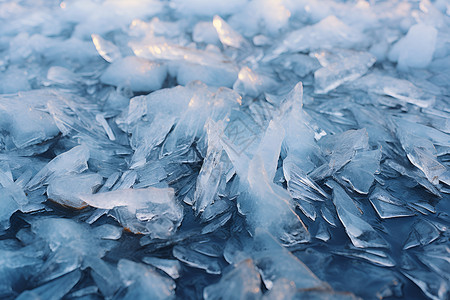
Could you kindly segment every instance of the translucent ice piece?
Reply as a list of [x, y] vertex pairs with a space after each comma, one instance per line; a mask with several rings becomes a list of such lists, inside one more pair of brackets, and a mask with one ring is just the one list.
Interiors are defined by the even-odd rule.
[[439, 176], [446, 172], [446, 167], [437, 161], [435, 145], [441, 145], [446, 148], [450, 143], [450, 139], [449, 135], [430, 127], [419, 124], [416, 124], [400, 118], [393, 118], [398, 127], [396, 131], [398, 137], [407, 156], [411, 163], [420, 169], [431, 183], [437, 184], [439, 180]]
[[[101, 267], [97, 266], [91, 270], [90, 274], [92, 277], [96, 285], [101, 292], [104, 297], [112, 297], [118, 289], [122, 288], [121, 280], [119, 271], [116, 267], [110, 264], [104, 263], [103, 264], [97, 264], [102, 266]], [[100, 262], [104, 262], [101, 259]]]
[[345, 165], [339, 175], [342, 179], [349, 182], [355, 191], [362, 194], [367, 194], [375, 178], [374, 174], [379, 173], [380, 169], [381, 149], [370, 151], [364, 151], [357, 153], [347, 165]]
[[316, 201], [324, 201], [328, 196], [313, 180], [309, 178], [305, 172], [296, 165], [288, 156], [283, 162], [283, 170], [287, 183], [289, 192], [292, 198], [297, 199], [308, 199]]
[[14, 65], [10, 65], [7, 69], [0, 74], [0, 94], [5, 94], [16, 93], [20, 91], [27, 91], [31, 89], [29, 81], [29, 76], [26, 70], [19, 68], [15, 67]]
[[314, 289], [311, 290], [307, 289], [298, 289], [292, 281], [282, 278], [275, 281], [272, 289], [264, 295], [263, 300], [278, 299], [292, 300], [297, 299], [305, 299], [326, 300], [330, 299], [337, 300], [362, 300], [351, 293], [345, 292], [338, 292], [334, 291], [330, 288]]
[[[436, 43], [438, 32], [435, 27], [421, 23], [420, 23], [415, 25], [411, 26], [406, 36], [397, 42], [392, 48], [389, 54], [389, 59], [398, 62], [398, 68], [404, 70], [410, 67], [415, 68], [424, 68], [428, 66], [433, 58], [433, 54], [435, 51]], [[413, 52], [409, 49], [416, 49]]]
[[83, 297], [97, 294], [99, 291], [98, 287], [93, 285], [94, 286], [89, 286], [78, 290], [74, 292], [70, 293], [69, 297], [73, 297], [75, 298], [79, 297]]
[[123, 282], [128, 288], [126, 293], [123, 297], [123, 299], [142, 299], [146, 298], [155, 299], [175, 299], [175, 284], [173, 280], [167, 277], [161, 275], [150, 267], [143, 264], [138, 263], [125, 259], [121, 259], [118, 264], [118, 269]]
[[162, 154], [167, 155], [188, 149], [193, 144], [196, 139], [205, 138], [205, 123], [209, 117], [214, 121], [222, 120], [231, 113], [233, 109], [237, 109], [241, 103], [241, 97], [235, 92], [227, 88], [221, 88], [217, 89], [209, 87], [200, 82], [193, 82], [187, 86], [188, 88], [195, 91], [189, 101], [188, 107], [174, 128], [165, 141], [162, 148]]
[[246, 157], [236, 157], [236, 154], [229, 151], [226, 151], [233, 163], [240, 178], [247, 181], [243, 184], [244, 188], [249, 193], [244, 193], [238, 197], [238, 207], [241, 213], [245, 215], [250, 226], [254, 229], [260, 227], [265, 228], [287, 245], [308, 241], [311, 236], [301, 220], [295, 212], [292, 201], [288, 192], [279, 186], [273, 183], [275, 173], [282, 142], [284, 130], [278, 123], [271, 121], [267, 130], [259, 145], [255, 155], [247, 167]]
[[402, 273], [422, 290], [425, 295], [431, 299], [436, 300], [442, 300], [448, 298], [449, 294], [450, 294], [448, 280], [446, 280], [435, 273], [424, 270], [415, 263], [413, 268], [406, 270], [402, 270]]
[[[308, 55], [297, 53], [292, 54], [284, 54], [273, 60], [273, 65], [282, 65], [284, 73], [286, 69], [291, 70], [300, 77], [304, 77], [310, 73], [320, 68], [321, 66], [317, 59]], [[271, 44], [271, 40], [270, 41]]]
[[136, 92], [151, 91], [160, 89], [167, 75], [167, 69], [166, 65], [150, 61], [143, 58], [132, 56], [127, 56], [127, 57], [114, 61], [105, 71], [100, 78], [103, 83], [118, 86], [129, 86], [131, 90]]
[[93, 230], [94, 234], [102, 239], [107, 240], [117, 240], [121, 237], [122, 233], [123, 230], [119, 227], [109, 224], [104, 224], [93, 228]]
[[218, 35], [221, 42], [224, 46], [228, 46], [236, 48], [249, 47], [250, 45], [247, 41], [226, 22], [219, 16], [217, 14], [213, 19], [213, 25], [216, 30]]
[[375, 62], [376, 58], [367, 52], [359, 52], [348, 50], [340, 50], [328, 55], [335, 56], [334, 61], [325, 65], [321, 68], [314, 72], [315, 84], [315, 92], [321, 94], [329, 92], [345, 82], [352, 81], [364, 75]]
[[135, 233], [149, 234], [152, 237], [166, 238], [175, 232], [183, 218], [183, 209], [174, 198], [174, 192], [172, 188], [162, 189], [150, 187], [145, 189], [127, 189], [89, 195], [85, 194], [79, 197], [89, 205], [97, 208], [106, 209], [115, 209], [116, 217], [121, 225], [126, 228]]
[[345, 165], [353, 158], [357, 150], [366, 150], [370, 147], [368, 143], [369, 140], [367, 132], [364, 128], [357, 130], [349, 130], [345, 132], [333, 135], [327, 135], [319, 140], [319, 144], [325, 154], [329, 156], [329, 163], [321, 166], [313, 171], [310, 175], [313, 179], [320, 179], [331, 175], [342, 168]]
[[91, 37], [96, 49], [100, 56], [106, 60], [106, 61], [111, 63], [121, 58], [122, 56], [118, 47], [111, 42], [104, 39], [100, 36], [96, 34], [92, 34]]
[[181, 266], [179, 262], [180, 261], [175, 260], [165, 259], [153, 257], [145, 257], [144, 256], [143, 261], [144, 262], [155, 267], [156, 268], [161, 270], [167, 274], [174, 279], [176, 279], [180, 277]]
[[[152, 41], [139, 42], [134, 42], [130, 43], [130, 46], [138, 57], [142, 57], [150, 60], [171, 61], [182, 62], [180, 63], [195, 66], [195, 65], [202, 66], [202, 72], [196, 72], [198, 76], [209, 70], [213, 70], [222, 75], [219, 77], [214, 77], [215, 81], [207, 78], [201, 78], [189, 77], [189, 81], [196, 80], [201, 80], [208, 84], [219, 86], [229, 86], [230, 78], [237, 78], [238, 70], [234, 63], [222, 54], [204, 50], [200, 50], [181, 46], [175, 44], [171, 44], [164, 40], [154, 38]], [[183, 74], [178, 73], [178, 77], [185, 75], [187, 79], [186, 73], [192, 71], [188, 69], [182, 71]], [[181, 81], [186, 84], [188, 80]], [[217, 81], [221, 78], [220, 83]]]
[[219, 186], [221, 180], [226, 180], [222, 177], [226, 167], [225, 163], [230, 163], [227, 157], [222, 158], [227, 154], [225, 154], [219, 140], [223, 129], [221, 123], [217, 124], [211, 121], [207, 122], [208, 142], [208, 147], [206, 156], [197, 179], [196, 187], [194, 197], [195, 209], [197, 214], [202, 212], [214, 202]]
[[325, 223], [324, 222], [320, 222], [319, 225], [319, 227], [315, 235], [315, 238], [321, 240], [325, 242], [329, 241], [331, 238], [330, 232], [329, 231]]
[[57, 84], [65, 86], [76, 85], [84, 84], [83, 83], [83, 78], [79, 75], [66, 68], [57, 66], [53, 66], [51, 67], [50, 67], [47, 73], [47, 78], [50, 82], [45, 84]]
[[215, 44], [219, 45], [220, 41], [218, 37], [217, 32], [215, 28], [212, 23], [213, 22], [199, 22], [194, 26], [192, 36], [194, 41], [198, 43], [202, 43]]
[[385, 75], [375, 73], [371, 73], [361, 78], [356, 80], [352, 84], [354, 87], [368, 91], [370, 93], [381, 95], [386, 95], [394, 98], [401, 102], [413, 104], [423, 108], [429, 107], [434, 104], [435, 100], [434, 96], [427, 93], [409, 81]]
[[71, 273], [36, 288], [32, 290], [23, 292], [16, 298], [22, 300], [33, 299], [42, 299], [57, 300], [62, 298], [77, 284], [81, 277], [81, 271], [77, 270]]
[[84, 223], [78, 223], [73, 220], [61, 218], [39, 218], [31, 222], [31, 229], [37, 236], [45, 241], [53, 252], [61, 250], [66, 252], [68, 251], [73, 255], [78, 255], [95, 258], [102, 257], [110, 249], [114, 242], [102, 240], [103, 237], [107, 238], [109, 234], [105, 234], [105, 232], [100, 230], [91, 231], [91, 227]]
[[[320, 150], [316, 142], [316, 137], [315, 124], [311, 122], [311, 119], [302, 108], [303, 104], [303, 90], [302, 83], [298, 82], [294, 87], [285, 97], [284, 95], [280, 108], [280, 115], [278, 116], [286, 132], [286, 136], [283, 142], [283, 148], [285, 148], [287, 152], [286, 163], [288, 166], [288, 161], [296, 165], [297, 168], [291, 168], [293, 172], [298, 169], [307, 174], [315, 168], [315, 161], [317, 157], [320, 157]], [[286, 174], [286, 178], [297, 176], [294, 174], [290, 175]], [[297, 142], [301, 139], [301, 143]]]
[[61, 154], [56, 157], [52, 160], [31, 179], [26, 186], [27, 189], [32, 190], [39, 188], [42, 184], [46, 184], [55, 178], [64, 174], [71, 173], [80, 173], [84, 171], [88, 168], [87, 163], [90, 156], [89, 150], [85, 145], [81, 145], [73, 148], [68, 151]]
[[[7, 146], [7, 150], [18, 148], [22, 148], [40, 143], [57, 135], [59, 131], [50, 115], [42, 110], [45, 106], [45, 95], [41, 95], [37, 92], [32, 91], [13, 96], [0, 96], [0, 141], [2, 137], [6, 132], [5, 138], [11, 139], [11, 145]], [[0, 142], [0, 150], [2, 147]]]
[[268, 76], [263, 74], [259, 74], [248, 67], [244, 67], [239, 71], [238, 78], [234, 84], [233, 89], [239, 92], [239, 93], [253, 97], [256, 97], [264, 91], [269, 92], [274, 89], [278, 86], [277, 82], [272, 78]]
[[319, 49], [346, 48], [350, 48], [361, 42], [364, 38], [362, 34], [357, 29], [350, 27], [345, 24], [335, 16], [328, 16], [319, 22], [313, 25], [303, 27], [303, 28], [290, 32], [282, 41], [280, 45], [274, 50], [274, 54], [278, 55], [285, 52], [301, 52]]
[[81, 257], [79, 253], [72, 251], [68, 251], [69, 249], [61, 247], [63, 248], [57, 250], [53, 252], [46, 258], [46, 262], [42, 267], [39, 273], [35, 278], [38, 283], [41, 284], [55, 279], [63, 276], [81, 267]]
[[444, 244], [431, 244], [426, 246], [421, 249], [423, 252], [416, 254], [420, 261], [426, 265], [440, 276], [448, 280], [450, 279], [450, 275], [448, 271], [450, 267], [450, 262], [448, 258], [449, 251], [448, 247]]
[[19, 205], [15, 200], [13, 196], [10, 191], [6, 188], [2, 187], [0, 187], [0, 228], [1, 230], [5, 230], [9, 228], [10, 226], [10, 218], [14, 213], [20, 209]]
[[378, 232], [373, 229], [372, 226], [362, 219], [361, 213], [354, 202], [336, 182], [332, 181], [328, 181], [327, 183], [333, 190], [333, 201], [336, 207], [338, 216], [344, 226], [347, 234], [355, 247], [361, 248], [374, 247], [378, 248], [379, 247], [386, 248], [389, 246], [384, 239], [380, 236]]
[[391, 195], [386, 191], [379, 187], [376, 187], [371, 194], [369, 199], [375, 210], [380, 217], [380, 218], [385, 219], [390, 218], [411, 216], [415, 214], [408, 208], [404, 202], [396, 198]]
[[49, 183], [47, 190], [47, 195], [49, 199], [64, 206], [80, 209], [87, 206], [79, 197], [80, 194], [91, 194], [101, 185], [103, 178], [98, 174], [70, 174], [54, 178]]
[[221, 279], [218, 283], [208, 286], [204, 289], [203, 294], [204, 299], [220, 299], [227, 300], [242, 299], [240, 300], [249, 299], [258, 299], [262, 296], [260, 287], [261, 283], [260, 275], [259, 274], [251, 259], [247, 259], [233, 266], [233, 269], [223, 275]]
[[441, 195], [434, 185], [427, 180], [427, 179], [422, 172], [416, 169], [408, 168], [392, 160], [389, 159], [385, 161], [385, 164], [402, 175], [403, 175], [410, 178], [426, 189], [427, 191], [436, 196], [441, 197]]
[[299, 260], [287, 250], [275, 241], [272, 236], [261, 230], [257, 230], [254, 239], [251, 250], [251, 255], [255, 264], [260, 271], [264, 283], [267, 289], [272, 289], [276, 280], [281, 278], [285, 278], [294, 282], [297, 288], [302, 289], [327, 289], [330, 287], [318, 278]]
[[197, 252], [188, 248], [180, 246], [175, 246], [173, 249], [173, 254], [179, 261], [183, 262], [192, 267], [204, 270], [210, 274], [221, 274], [221, 266], [216, 258], [212, 258], [203, 254]]
[[436, 226], [431, 223], [427, 221], [422, 219], [418, 219], [414, 224], [407, 239], [406, 240], [403, 249], [409, 249], [417, 246], [421, 246], [427, 245], [439, 238], [440, 233]]
[[115, 141], [115, 136], [111, 128], [107, 122], [103, 114], [97, 114], [95, 117], [96, 120], [103, 128], [108, 137], [111, 141]]
[[357, 249], [347, 249], [340, 251], [341, 250], [334, 251], [334, 253], [346, 256], [353, 257], [361, 258], [367, 260], [376, 265], [384, 267], [391, 267], [395, 266], [395, 263], [391, 257], [384, 252], [380, 250], [370, 249], [363, 249], [365, 250]]
[[234, 69], [220, 65], [204, 66], [206, 65], [192, 63], [188, 62], [180, 62], [176, 64], [175, 75], [177, 79], [177, 83], [182, 85], [186, 85], [193, 81], [198, 80], [207, 84], [210, 86], [221, 87], [227, 87], [231, 88], [236, 80], [238, 76], [238, 68]]

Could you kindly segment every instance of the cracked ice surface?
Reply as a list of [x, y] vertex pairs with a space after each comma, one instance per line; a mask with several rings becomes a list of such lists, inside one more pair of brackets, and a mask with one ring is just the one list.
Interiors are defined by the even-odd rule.
[[450, 3], [446, 0], [389, 1], [275, 0], [171, 0], [72, 0], [62, 1], [0, 0], [0, 299], [406, 299], [449, 299], [450, 295], [450, 38]]

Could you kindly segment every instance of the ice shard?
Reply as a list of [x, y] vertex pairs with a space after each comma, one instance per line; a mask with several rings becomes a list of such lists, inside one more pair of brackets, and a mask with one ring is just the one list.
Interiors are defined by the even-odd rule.
[[91, 206], [96, 208], [113, 210], [113, 215], [119, 222], [124, 227], [135, 233], [148, 234], [153, 237], [164, 238], [169, 236], [174, 233], [181, 222], [183, 217], [183, 212], [182, 207], [178, 204], [174, 198], [174, 190], [169, 188], [163, 189], [150, 187], [145, 189], [126, 189], [94, 194], [91, 195], [87, 194], [80, 195], [81, 200]]
[[387, 243], [373, 227], [362, 218], [362, 214], [355, 203], [337, 183], [333, 181], [326, 182], [333, 190], [333, 201], [337, 211], [338, 216], [346, 231], [346, 232], [354, 246], [359, 248], [376, 247], [386, 248], [389, 247]]

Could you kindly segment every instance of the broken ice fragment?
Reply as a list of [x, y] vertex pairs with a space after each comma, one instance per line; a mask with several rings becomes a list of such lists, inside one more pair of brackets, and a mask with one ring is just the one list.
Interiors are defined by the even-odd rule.
[[222, 215], [210, 222], [206, 225], [203, 228], [201, 232], [202, 234], [206, 234], [214, 231], [223, 226], [230, 220], [233, 215], [231, 212], [229, 212]]
[[323, 206], [321, 209], [321, 214], [324, 220], [329, 224], [334, 227], [338, 226], [337, 225], [337, 222], [334, 216], [335, 216], [335, 214], [333, 215], [329, 209], [327, 207]]
[[222, 277], [218, 283], [206, 287], [203, 292], [204, 299], [209, 300], [219, 299], [228, 300], [260, 299], [261, 295], [261, 288], [260, 290], [261, 281], [260, 276], [254, 265], [252, 260], [248, 259], [237, 264], [225, 274]]
[[94, 234], [102, 239], [107, 240], [117, 240], [121, 237], [122, 233], [122, 229], [119, 227], [109, 224], [104, 224], [93, 228], [93, 230]]
[[321, 166], [313, 171], [310, 175], [313, 179], [322, 179], [333, 174], [338, 171], [352, 159], [356, 153], [357, 150], [368, 150], [369, 146], [368, 142], [369, 138], [366, 130], [364, 128], [357, 130], [349, 130], [345, 132], [333, 135], [327, 135], [319, 140], [319, 144], [325, 154], [329, 156], [329, 163]]
[[[38, 144], [55, 136], [59, 133], [58, 128], [50, 115], [44, 111], [45, 105], [45, 96], [35, 91], [31, 91], [14, 95], [7, 96], [3, 95], [0, 96], [0, 149], [4, 148], [3, 143], [6, 143], [6, 150], [13, 150], [17, 148], [21, 149], [29, 146]], [[5, 142], [10, 140], [10, 142]]]
[[227, 23], [219, 16], [217, 14], [213, 19], [213, 25], [216, 30], [220, 40], [223, 45], [233, 47], [235, 48], [248, 47], [250, 46], [248, 42], [237, 32]]
[[278, 86], [278, 83], [272, 78], [266, 75], [256, 72], [252, 70], [248, 67], [244, 67], [239, 71], [238, 78], [233, 85], [233, 89], [242, 94], [247, 95], [253, 97], [257, 96], [264, 91], [269, 92]]
[[380, 250], [376, 249], [363, 249], [365, 250], [357, 249], [347, 249], [341, 250], [334, 251], [334, 253], [345, 256], [361, 258], [371, 262], [376, 265], [384, 267], [391, 267], [395, 266], [395, 263], [390, 256], [389, 256], [384, 252]]
[[118, 86], [129, 86], [131, 90], [137, 92], [152, 91], [160, 89], [167, 75], [167, 69], [166, 65], [150, 61], [140, 57], [128, 56], [127, 57], [114, 61], [105, 71], [100, 78], [103, 83]]
[[111, 128], [107, 122], [103, 114], [97, 114], [95, 118], [98, 123], [102, 126], [106, 133], [108, 137], [111, 141], [115, 141], [116, 138], [115, 137], [113, 132]]
[[347, 234], [355, 247], [361, 248], [374, 247], [379, 248], [377, 247], [387, 248], [388, 246], [387, 242], [380, 236], [378, 232], [374, 230], [372, 226], [362, 219], [361, 213], [352, 199], [351, 199], [340, 185], [333, 181], [328, 181], [327, 183], [333, 190], [333, 201], [336, 207], [338, 216], [344, 226]]
[[192, 267], [204, 270], [210, 274], [221, 274], [221, 267], [217, 259], [218, 258], [213, 258], [197, 252], [188, 248], [176, 245], [173, 249], [173, 255], [179, 260]]
[[418, 219], [414, 224], [407, 239], [404, 244], [403, 249], [409, 249], [418, 246], [423, 245], [427, 245], [436, 240], [440, 235], [439, 230], [430, 222], [423, 219]]
[[[398, 63], [398, 69], [404, 70], [410, 67], [413, 68], [424, 68], [429, 65], [433, 57], [435, 50], [438, 31], [432, 26], [422, 23], [411, 26], [406, 36], [397, 42], [392, 48], [389, 53], [389, 59]], [[411, 49], [416, 49], [413, 51], [409, 50]]]
[[32, 190], [39, 188], [42, 184], [46, 184], [55, 178], [64, 174], [71, 173], [80, 173], [84, 171], [88, 168], [87, 162], [90, 156], [89, 150], [85, 145], [81, 145], [73, 148], [68, 151], [61, 154], [56, 157], [52, 160], [43, 168], [30, 180], [26, 186], [27, 189]]
[[111, 63], [121, 58], [122, 56], [118, 47], [111, 42], [104, 39], [100, 36], [96, 34], [92, 34], [91, 37], [96, 49], [100, 56], [106, 60], [106, 61]]
[[385, 190], [377, 186], [370, 195], [369, 199], [375, 210], [380, 217], [380, 218], [385, 219], [390, 218], [411, 216], [414, 215], [413, 211], [406, 206], [406, 203], [396, 198], [391, 195]]
[[449, 135], [430, 127], [419, 124], [416, 124], [396, 117], [394, 120], [397, 125], [396, 133], [407, 156], [411, 163], [422, 171], [430, 182], [436, 185], [439, 181], [439, 176], [446, 172], [446, 167], [437, 160], [436, 150], [434, 145], [441, 145], [446, 148], [450, 143], [450, 139]]
[[125, 259], [121, 259], [118, 264], [118, 269], [120, 273], [120, 276], [123, 282], [128, 288], [126, 293], [123, 297], [123, 299], [142, 299], [146, 298], [151, 299], [175, 299], [175, 282], [168, 277], [163, 276], [150, 267], [143, 264], [138, 263]]
[[329, 241], [331, 238], [331, 237], [330, 233], [325, 223], [323, 222], [319, 222], [319, 227], [315, 235], [315, 238], [321, 240], [325, 242]]
[[14, 213], [15, 212], [19, 210], [20, 208], [19, 204], [15, 201], [13, 195], [11, 195], [11, 193], [8, 189], [4, 187], [0, 187], [0, 230], [5, 230], [9, 228], [10, 226], [10, 218]]
[[285, 52], [302, 52], [312, 50], [316, 50], [320, 48], [324, 49], [341, 48], [350, 48], [361, 42], [364, 38], [362, 34], [356, 29], [348, 26], [336, 17], [331, 15], [323, 19], [319, 22], [313, 25], [303, 27], [303, 28], [290, 32], [274, 50], [274, 54], [278, 55]]
[[[8, 163], [0, 162], [0, 231], [8, 229], [10, 226], [10, 218], [16, 211], [20, 210], [23, 212], [28, 212], [33, 210], [30, 210], [30, 202], [22, 188], [17, 183], [13, 181], [13, 177]], [[31, 207], [33, 204], [31, 202]]]
[[260, 271], [264, 283], [267, 289], [271, 290], [277, 279], [284, 278], [294, 282], [297, 288], [302, 289], [327, 289], [330, 287], [318, 278], [299, 260], [287, 250], [283, 247], [269, 234], [261, 230], [257, 230], [253, 240], [250, 254], [253, 259], [255, 264]]
[[357, 153], [347, 165], [339, 172], [339, 176], [344, 180], [350, 183], [353, 189], [359, 193], [363, 194], [367, 194], [375, 178], [374, 174], [379, 173], [381, 154], [381, 148], [376, 150], [368, 151], [364, 151]]
[[51, 66], [53, 67], [50, 67], [47, 74], [47, 78], [50, 82], [45, 84], [47, 85], [54, 84], [58, 84], [66, 86], [75, 85], [79, 85], [83, 83], [83, 80], [81, 76], [76, 74], [68, 69], [67, 69], [63, 67], [55, 66]]
[[[262, 227], [267, 229], [285, 244], [289, 245], [307, 241], [311, 238], [309, 233], [302, 221], [295, 212], [292, 201], [287, 191], [272, 182], [276, 171], [276, 167], [283, 137], [283, 131], [279, 124], [272, 121], [269, 126], [259, 146], [257, 153], [250, 162], [247, 172], [247, 178], [249, 189], [249, 193], [242, 194], [238, 197], [239, 211], [247, 216], [248, 221], [252, 228]], [[235, 163], [235, 167], [239, 176], [243, 175], [236, 165]]]
[[423, 263], [442, 277], [448, 280], [450, 279], [450, 273], [448, 272], [450, 268], [450, 262], [448, 258], [450, 250], [445, 244], [431, 244], [426, 246], [422, 248], [420, 252], [416, 253], [417, 256], [420, 260]]
[[217, 195], [217, 191], [221, 180], [225, 180], [222, 175], [226, 168], [225, 164], [228, 160], [224, 152], [219, 140], [222, 133], [222, 123], [216, 124], [210, 120], [207, 124], [208, 144], [207, 153], [197, 179], [196, 187], [194, 195], [194, 206], [197, 214], [201, 213], [209, 206], [213, 203]]
[[180, 261], [174, 260], [164, 259], [153, 257], [145, 257], [141, 260], [147, 264], [151, 265], [163, 271], [167, 274], [174, 279], [180, 278], [180, 274], [181, 266], [179, 262]]
[[283, 171], [287, 182], [288, 190], [292, 198], [297, 199], [301, 199], [317, 201], [324, 201], [328, 196], [310, 177], [292, 161], [291, 156], [288, 156], [283, 162]]
[[435, 103], [435, 96], [429, 94], [409, 81], [393, 77], [386, 75], [382, 75], [374, 72], [352, 82], [350, 86], [372, 93], [379, 95], [386, 95], [394, 98], [403, 103], [410, 103], [426, 109]]
[[435, 273], [425, 269], [421, 268], [418, 262], [414, 261], [410, 255], [404, 254], [402, 258], [404, 262], [403, 268], [401, 271], [404, 275], [419, 287], [428, 298], [435, 300], [440, 300], [447, 299], [450, 293], [450, 288], [447, 280]]
[[103, 178], [98, 174], [69, 174], [51, 179], [47, 188], [47, 195], [49, 199], [64, 206], [80, 209], [88, 205], [80, 199], [79, 195], [84, 194], [91, 194], [101, 185]]
[[193, 40], [198, 43], [216, 44], [218, 45], [220, 41], [219, 40], [216, 29], [215, 28], [212, 23], [213, 22], [199, 22], [194, 26], [193, 30], [192, 35]]
[[183, 209], [174, 198], [174, 191], [170, 188], [162, 189], [150, 187], [145, 189], [127, 189], [89, 195], [89, 194], [80, 195], [80, 198], [90, 206], [103, 209], [114, 209], [114, 215], [121, 225], [134, 233], [148, 234], [152, 237], [166, 238], [175, 232], [183, 218]]
[[315, 92], [321, 94], [329, 92], [345, 82], [352, 81], [364, 75], [375, 62], [375, 57], [366, 52], [359, 52], [348, 50], [342, 50], [336, 51], [336, 50], [330, 54], [324, 53], [328, 55], [333, 56], [332, 61], [326, 64], [322, 64], [322, 67], [314, 72], [315, 84]]
[[295, 283], [285, 278], [280, 278], [274, 282], [274, 286], [271, 290], [264, 294], [262, 300], [281, 299], [287, 300], [302, 299], [329, 300], [329, 299], [338, 300], [361, 300], [361, 298], [357, 297], [351, 293], [347, 292], [336, 292], [330, 288], [308, 289], [301, 289], [297, 288]]
[[54, 280], [50, 282], [40, 286], [32, 290], [26, 291], [19, 295], [16, 299], [24, 300], [31, 299], [39, 299], [58, 300], [62, 298], [77, 284], [81, 277], [81, 271], [77, 270], [71, 273]]
[[[216, 53], [211, 51], [195, 49], [172, 44], [164, 40], [155, 38], [151, 41], [137, 42], [131, 42], [130, 46], [133, 50], [136, 56], [151, 60], [162, 61], [171, 61], [178, 62], [182, 69], [178, 70], [178, 80], [182, 85], [194, 80], [201, 80], [209, 85], [220, 86], [230, 86], [237, 77], [238, 70], [235, 64], [228, 58], [220, 53]], [[192, 68], [197, 71], [190, 75], [189, 72], [192, 72]], [[204, 77], [205, 73], [210, 75]], [[182, 81], [180, 77], [184, 78]]]
[[94, 230], [94, 235], [91, 231], [89, 225], [82, 223], [78, 223], [73, 220], [61, 218], [40, 218], [31, 221], [31, 229], [38, 237], [46, 241], [51, 251], [55, 252], [61, 250], [66, 251], [70, 250], [70, 253], [87, 257], [95, 258], [96, 257], [103, 257], [107, 251], [111, 248], [113, 241], [102, 241], [101, 239], [106, 236], [104, 230]]

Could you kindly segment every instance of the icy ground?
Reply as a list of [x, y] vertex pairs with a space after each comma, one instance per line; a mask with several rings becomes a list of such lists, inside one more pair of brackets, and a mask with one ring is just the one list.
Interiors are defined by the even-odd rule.
[[123, 0], [82, 0], [72, 1], [40, 0], [0, 0], [0, 299], [267, 299], [450, 299], [450, 4], [447, 0], [428, 1], [232, 0]]

